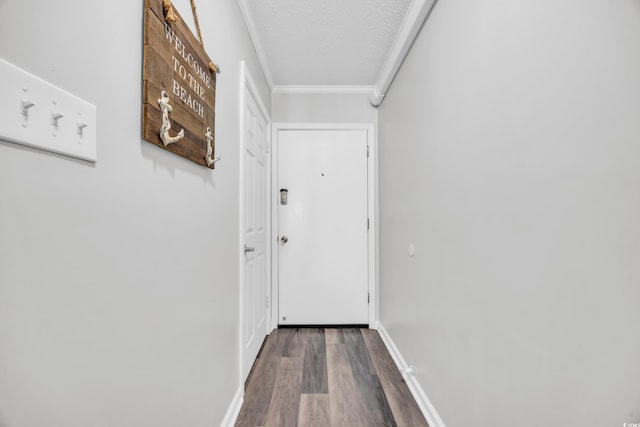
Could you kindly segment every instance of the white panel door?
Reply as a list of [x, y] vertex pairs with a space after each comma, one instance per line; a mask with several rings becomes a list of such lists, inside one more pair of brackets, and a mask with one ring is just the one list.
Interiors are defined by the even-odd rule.
[[367, 169], [367, 130], [279, 130], [278, 135], [278, 187], [273, 191], [287, 190], [287, 205], [279, 204], [279, 325], [368, 324]]
[[242, 309], [243, 313], [242, 328], [242, 378], [246, 378], [267, 333], [267, 210], [267, 123], [250, 91], [245, 90], [245, 101], [243, 122], [244, 126], [242, 144], [242, 170], [243, 178], [241, 219], [242, 235], [241, 249], [244, 253], [243, 260]]

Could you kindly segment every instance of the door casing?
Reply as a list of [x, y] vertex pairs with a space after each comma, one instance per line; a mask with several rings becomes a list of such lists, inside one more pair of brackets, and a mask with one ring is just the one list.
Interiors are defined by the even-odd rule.
[[367, 179], [368, 183], [367, 206], [369, 222], [368, 237], [368, 265], [369, 319], [369, 328], [378, 329], [379, 307], [378, 296], [379, 292], [378, 251], [379, 234], [377, 225], [378, 209], [378, 187], [377, 182], [378, 174], [376, 126], [372, 123], [272, 123], [271, 164], [272, 178], [271, 217], [272, 221], [271, 226], [272, 233], [271, 252], [272, 287], [271, 323], [272, 328], [277, 327], [278, 323], [279, 308], [278, 304], [279, 298], [279, 211], [278, 152], [278, 132], [282, 130], [363, 130], [367, 130], [367, 144], [369, 148]]
[[273, 329], [271, 309], [272, 309], [271, 298], [272, 290], [271, 253], [272, 247], [268, 241], [272, 232], [271, 227], [272, 223], [270, 201], [268, 196], [271, 192], [271, 162], [268, 158], [271, 154], [271, 133], [269, 129], [271, 125], [270, 115], [263, 102], [256, 85], [244, 61], [241, 61], [240, 96], [240, 122], [239, 134], [241, 139], [239, 146], [239, 192], [239, 252], [239, 326], [238, 330], [239, 338], [239, 376], [240, 384], [243, 384], [250, 367], [245, 365], [244, 337], [243, 337], [246, 315], [244, 302], [245, 294], [245, 280], [244, 231], [242, 223], [244, 216], [244, 190], [245, 186], [243, 152], [245, 145], [244, 141], [245, 123], [244, 109], [247, 102], [246, 97], [251, 96], [255, 101], [260, 112], [265, 119], [267, 125], [266, 138], [266, 191], [267, 195], [266, 220], [267, 229], [265, 246], [267, 261], [266, 260], [265, 282], [266, 286], [265, 293], [268, 297], [268, 302], [265, 307], [266, 325], [267, 336]]

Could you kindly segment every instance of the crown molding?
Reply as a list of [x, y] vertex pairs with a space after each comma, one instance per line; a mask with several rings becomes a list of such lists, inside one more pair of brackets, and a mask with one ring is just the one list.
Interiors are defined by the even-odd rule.
[[374, 91], [374, 86], [338, 85], [275, 85], [272, 90], [272, 94], [370, 94]]
[[371, 95], [370, 101], [375, 106], [380, 105], [411, 47], [419, 31], [438, 0], [414, 0], [411, 5], [390, 51], [374, 86], [324, 86], [318, 85], [308, 86], [286, 85], [275, 85], [265, 52], [262, 46], [248, 0], [237, 0], [241, 12], [268, 85], [272, 93], [305, 94], [345, 94], [366, 93]]
[[414, 0], [410, 7], [386, 60], [382, 67], [370, 99], [371, 103], [375, 106], [380, 105], [406, 57], [421, 28], [432, 10], [437, 0]]
[[274, 85], [273, 78], [264, 49], [260, 40], [253, 16], [249, 5], [248, 0], [237, 0], [240, 10], [248, 30], [249, 35], [254, 47], [259, 62], [263, 70], [264, 76], [270, 89], [273, 89]]

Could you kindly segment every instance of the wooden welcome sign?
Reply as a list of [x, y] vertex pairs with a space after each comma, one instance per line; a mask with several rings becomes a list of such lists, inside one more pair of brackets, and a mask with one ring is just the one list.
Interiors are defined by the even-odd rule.
[[146, 0], [145, 8], [143, 84], [143, 139], [213, 170], [215, 162], [214, 147], [216, 75], [214, 66], [201, 45], [186, 25], [179, 14], [171, 8], [166, 15], [162, 0]]

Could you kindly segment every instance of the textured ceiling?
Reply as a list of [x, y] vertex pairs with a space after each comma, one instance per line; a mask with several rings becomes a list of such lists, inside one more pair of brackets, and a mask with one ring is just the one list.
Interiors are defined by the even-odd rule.
[[260, 41], [275, 85], [374, 85], [391, 48], [412, 0], [248, 0]]

